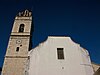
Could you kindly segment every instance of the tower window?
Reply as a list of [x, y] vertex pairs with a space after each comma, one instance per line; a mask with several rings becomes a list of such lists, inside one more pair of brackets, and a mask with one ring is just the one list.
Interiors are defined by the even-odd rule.
[[19, 31], [20, 32], [24, 32], [24, 27], [25, 25], [24, 24], [20, 24]]
[[57, 51], [58, 59], [64, 59], [64, 53], [63, 48], [57, 48]]
[[19, 51], [19, 47], [17, 47], [16, 49], [17, 53]]

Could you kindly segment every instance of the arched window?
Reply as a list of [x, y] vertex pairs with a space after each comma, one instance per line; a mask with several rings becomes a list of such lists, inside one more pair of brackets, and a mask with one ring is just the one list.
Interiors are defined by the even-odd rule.
[[20, 24], [19, 31], [20, 32], [24, 32], [24, 27], [25, 25], [24, 24]]

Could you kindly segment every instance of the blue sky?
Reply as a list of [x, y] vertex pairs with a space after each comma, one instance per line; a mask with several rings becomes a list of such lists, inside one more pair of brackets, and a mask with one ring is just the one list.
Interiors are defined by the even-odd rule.
[[47, 36], [51, 35], [61, 36], [70, 36], [72, 39], [74, 41], [80, 44], [80, 45], [88, 50], [90, 54], [92, 62], [94, 62], [100, 64], [100, 27], [100, 1], [98, 0], [8, 0], [0, 0], [0, 67], [2, 66], [4, 57], [6, 50], [9, 38], [11, 31], [13, 25], [14, 19], [16, 15], [19, 11], [24, 11], [22, 10], [28, 9], [32, 10], [33, 17], [33, 21], [34, 29], [32, 40], [33, 44], [33, 48], [37, 46], [39, 43], [44, 41], [45, 39], [46, 41]]

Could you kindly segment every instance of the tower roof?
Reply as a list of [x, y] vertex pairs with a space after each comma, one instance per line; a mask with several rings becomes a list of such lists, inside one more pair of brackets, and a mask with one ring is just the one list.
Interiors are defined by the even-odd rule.
[[28, 17], [32, 16], [32, 12], [26, 9], [27, 10], [25, 10], [21, 12], [19, 12], [17, 16], [20, 17]]

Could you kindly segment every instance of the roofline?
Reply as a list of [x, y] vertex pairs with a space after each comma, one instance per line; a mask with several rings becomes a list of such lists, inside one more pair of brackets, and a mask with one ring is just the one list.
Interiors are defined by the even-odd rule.
[[90, 63], [100, 66], [100, 64], [93, 62]]

